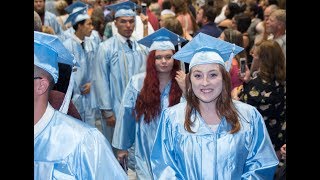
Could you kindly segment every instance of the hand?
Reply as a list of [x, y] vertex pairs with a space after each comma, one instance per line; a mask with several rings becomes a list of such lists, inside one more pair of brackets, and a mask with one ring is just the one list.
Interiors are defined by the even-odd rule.
[[280, 152], [282, 156], [282, 159], [286, 159], [286, 144], [285, 144], [280, 148]]
[[118, 150], [117, 153], [117, 158], [119, 162], [122, 162], [125, 157], [128, 157], [128, 151], [126, 150]]
[[189, 41], [190, 41], [194, 38], [187, 32], [187, 30], [183, 28], [183, 37]]
[[106, 122], [107, 126], [109, 126], [114, 127], [115, 125], [116, 120], [115, 119], [114, 115], [111, 116], [107, 118], [106, 117]]
[[250, 70], [248, 66], [246, 64], [246, 69], [244, 74], [241, 74], [240, 70], [239, 73], [239, 80], [240, 78], [243, 82], [248, 83], [251, 79]]
[[127, 163], [128, 151], [126, 150], [118, 150], [117, 154], [117, 158], [124, 171], [127, 173], [128, 169], [128, 163], [127, 165], [128, 161]]
[[243, 89], [243, 85], [241, 85], [232, 89], [231, 94], [232, 99], [237, 100], [241, 99], [238, 97], [238, 96], [242, 90]]
[[81, 88], [81, 94], [86, 94], [90, 93], [90, 91], [91, 83], [88, 83], [84, 84]]
[[140, 17], [142, 21], [143, 25], [148, 25], [148, 16], [147, 16], [142, 13], [140, 13]]
[[186, 88], [185, 80], [186, 76], [185, 72], [181, 70], [179, 71], [177, 71], [177, 73], [175, 77], [175, 79], [177, 82], [179, 86], [183, 93], [184, 94], [185, 94]]

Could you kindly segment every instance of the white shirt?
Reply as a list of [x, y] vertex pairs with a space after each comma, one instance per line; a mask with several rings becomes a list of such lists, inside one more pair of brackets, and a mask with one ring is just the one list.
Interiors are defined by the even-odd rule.
[[219, 123], [217, 124], [208, 124], [209, 128], [210, 127], [215, 133], [219, 125]]
[[[144, 31], [143, 26], [144, 26], [142, 21], [140, 17], [141, 16], [136, 15], [135, 22], [135, 28], [132, 34], [132, 38], [133, 36], [137, 41], [143, 38], [143, 29]], [[118, 34], [118, 32], [117, 27], [116, 27], [114, 22], [112, 22], [112, 33], [113, 35]], [[151, 24], [150, 23], [149, 21], [148, 23], [148, 35], [153, 33], [154, 31], [154, 30]]]

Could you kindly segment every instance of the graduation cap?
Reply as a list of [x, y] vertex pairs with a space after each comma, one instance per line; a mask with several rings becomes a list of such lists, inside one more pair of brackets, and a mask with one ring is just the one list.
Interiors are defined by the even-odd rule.
[[174, 46], [187, 40], [184, 38], [163, 27], [162, 28], [149, 35], [138, 41], [138, 43], [139, 43], [149, 48], [150, 51], [155, 50], [168, 50], [170, 49], [175, 50], [175, 48]]
[[67, 64], [72, 66], [74, 65], [78, 65], [72, 54], [65, 47], [62, 43], [57, 36], [49, 34], [36, 31], [34, 31], [34, 64], [41, 68], [45, 70], [52, 75], [53, 78], [55, 83], [57, 82], [58, 78], [58, 62], [61, 63]]
[[87, 13], [87, 9], [89, 8], [85, 7], [82, 7], [84, 8], [81, 8], [78, 10], [70, 14], [66, 20], [64, 24], [68, 24], [66, 23], [71, 22], [72, 26], [78, 22], [83, 21], [81, 20], [89, 19], [90, 17]]
[[177, 52], [173, 56], [173, 58], [184, 62], [189, 63], [189, 70], [196, 65], [214, 63], [218, 63], [224, 66], [228, 72], [230, 70], [232, 58], [237, 54], [243, 50], [244, 48], [238, 46], [222, 40], [203, 33], [199, 33], [188, 43]]
[[128, 0], [129, 1], [122, 2], [115, 4], [113, 4], [105, 7], [107, 8], [114, 11], [115, 13], [115, 18], [122, 16], [134, 16], [137, 14], [134, 11], [138, 6], [134, 3]]
[[88, 5], [78, 0], [78, 1], [75, 2], [65, 8], [65, 12], [66, 10], [68, 14], [70, 14], [77, 11], [82, 8], [84, 7], [88, 7]]
[[[59, 70], [58, 63], [67, 64], [73, 66], [79, 66], [79, 65], [72, 54], [70, 52], [62, 43], [57, 36], [45, 33], [34, 31], [34, 64], [40, 68], [48, 72], [53, 78], [56, 84], [58, 80]], [[73, 86], [73, 72], [70, 78], [69, 86], [65, 96], [65, 98], [60, 108], [63, 113], [66, 113], [68, 109], [71, 97]]]

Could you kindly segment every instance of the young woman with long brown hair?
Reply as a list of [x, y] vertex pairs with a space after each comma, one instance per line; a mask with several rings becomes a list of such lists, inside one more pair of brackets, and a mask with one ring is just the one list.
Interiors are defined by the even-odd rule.
[[150, 158], [154, 179], [272, 179], [276, 168], [279, 162], [277, 158], [261, 115], [253, 106], [237, 101], [232, 100], [231, 95], [231, 82], [229, 72], [229, 67], [225, 65], [225, 61], [232, 60], [232, 54], [236, 54], [244, 49], [234, 45], [203, 33], [199, 33], [196, 37], [175, 54], [173, 57], [178, 60], [189, 62], [189, 72], [186, 78], [186, 101], [165, 109], [162, 113]]

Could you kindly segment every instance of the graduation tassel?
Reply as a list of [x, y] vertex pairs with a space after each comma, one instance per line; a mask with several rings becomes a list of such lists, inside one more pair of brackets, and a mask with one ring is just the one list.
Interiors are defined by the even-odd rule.
[[228, 61], [225, 62], [225, 67], [227, 71], [228, 73], [231, 68], [232, 63], [232, 59], [234, 58], [235, 44], [233, 43], [232, 51], [229, 57]]
[[181, 48], [181, 45], [179, 35], [177, 36], [178, 38], [178, 52]]
[[69, 107], [69, 105], [70, 103], [73, 90], [74, 82], [74, 71], [76, 71], [76, 67], [73, 67], [70, 78], [68, 88], [63, 101], [61, 106], [60, 107], [59, 111], [63, 113], [67, 114]]
[[[134, 31], [136, 31], [137, 23], [136, 24], [137, 20], [136, 21], [137, 17], [137, 10], [136, 12], [137, 7], [135, 3], [134, 5], [134, 8], [132, 9], [135, 15], [134, 18], [135, 25], [134, 26]], [[132, 38], [132, 35], [131, 36]]]
[[[181, 70], [184, 72], [186, 72], [185, 64], [182, 62], [181, 61], [180, 66]], [[177, 35], [178, 39], [177, 38], [178, 44], [178, 52], [181, 48], [181, 44], [179, 35]]]

